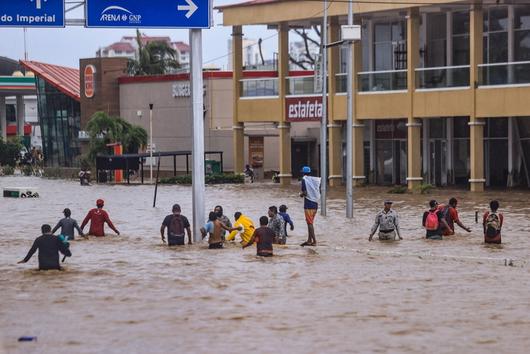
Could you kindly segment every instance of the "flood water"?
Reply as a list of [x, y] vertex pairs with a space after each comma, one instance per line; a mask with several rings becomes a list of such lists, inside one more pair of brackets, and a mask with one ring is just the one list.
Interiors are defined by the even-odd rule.
[[[527, 353], [530, 346], [530, 232], [530, 192], [492, 192], [477, 194], [456, 190], [440, 190], [428, 195], [389, 195], [384, 187], [355, 188], [355, 217], [352, 222], [345, 218], [344, 190], [331, 191], [328, 206], [328, 216], [315, 218], [318, 247], [304, 248], [297, 246], [306, 239], [306, 228], [297, 185], [287, 188], [269, 184], [206, 187], [206, 206], [208, 210], [221, 203], [231, 220], [235, 211], [242, 211], [256, 222], [270, 205], [286, 204], [295, 224], [287, 246], [275, 248], [275, 257], [263, 259], [256, 258], [254, 246], [243, 250], [235, 243], [222, 250], [208, 250], [206, 242], [170, 249], [160, 243], [159, 227], [174, 202], [180, 203], [184, 214], [191, 220], [191, 186], [160, 186], [156, 208], [152, 208], [153, 186], [100, 186], [80, 187], [77, 182], [20, 177], [0, 177], [0, 187], [33, 186], [39, 189], [40, 199], [0, 199], [0, 353], [384, 353]], [[73, 256], [65, 261], [65, 271], [37, 272], [37, 254], [25, 265], [16, 265], [26, 254], [43, 223], [55, 224], [66, 206], [80, 223], [97, 198], [106, 199], [105, 207], [123, 236], [73, 241], [71, 247]], [[430, 198], [446, 202], [452, 196], [459, 197], [459, 211], [462, 221], [474, 230], [469, 234], [462, 230], [442, 241], [426, 241], [421, 226], [421, 216]], [[403, 241], [394, 243], [368, 242], [367, 238], [376, 212], [387, 198], [392, 198], [401, 218]], [[475, 211], [484, 212], [491, 197], [499, 199], [505, 218], [502, 247], [484, 246], [481, 225], [475, 223]], [[37, 342], [17, 343], [19, 336], [38, 336]]]

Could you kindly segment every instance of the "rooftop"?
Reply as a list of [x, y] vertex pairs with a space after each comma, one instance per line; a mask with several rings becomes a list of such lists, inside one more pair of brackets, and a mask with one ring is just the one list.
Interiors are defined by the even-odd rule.
[[40, 77], [63, 93], [77, 101], [80, 101], [80, 77], [79, 70], [77, 69], [60, 66], [33, 61], [20, 61], [21, 65], [34, 72], [36, 76]]

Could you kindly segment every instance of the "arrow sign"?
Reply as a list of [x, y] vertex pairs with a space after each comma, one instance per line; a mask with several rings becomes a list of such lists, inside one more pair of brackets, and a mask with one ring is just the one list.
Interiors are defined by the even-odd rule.
[[177, 10], [180, 11], [186, 11], [187, 9], [187, 13], [185, 15], [186, 18], [190, 18], [193, 14], [198, 8], [196, 4], [191, 0], [185, 0], [187, 4], [188, 5], [178, 5]]
[[[85, 0], [86, 26], [91, 27], [116, 28], [116, 27], [129, 28], [209, 28], [211, 25], [211, 12], [212, 0], [98, 0]], [[0, 5], [4, 2], [12, 2], [8, 0], [0, 0]], [[44, 1], [41, 7], [45, 7]], [[34, 8], [36, 3], [32, 3]], [[53, 0], [46, 0], [49, 2]]]

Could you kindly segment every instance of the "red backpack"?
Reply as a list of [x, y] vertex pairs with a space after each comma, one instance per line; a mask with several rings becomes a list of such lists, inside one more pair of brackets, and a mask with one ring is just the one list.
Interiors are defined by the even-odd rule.
[[438, 210], [430, 211], [429, 209], [425, 222], [424, 226], [426, 230], [432, 231], [436, 231], [439, 227], [439, 223], [438, 216], [437, 214]]

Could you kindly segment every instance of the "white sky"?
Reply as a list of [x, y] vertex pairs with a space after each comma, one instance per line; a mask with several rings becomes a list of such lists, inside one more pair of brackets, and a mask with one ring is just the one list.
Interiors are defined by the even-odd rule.
[[[31, 28], [27, 30], [26, 42], [29, 59], [52, 64], [78, 68], [80, 58], [94, 57], [97, 50], [118, 41], [125, 35], [135, 35], [135, 29], [90, 29], [78, 26], [58, 29]], [[226, 56], [228, 52], [227, 43], [230, 38], [231, 28], [222, 26], [222, 15], [214, 10], [214, 25], [211, 29], [203, 31], [203, 62], [211, 64], [215, 64], [226, 70], [227, 60]], [[0, 55], [19, 60], [24, 58], [24, 40], [23, 29], [0, 28]], [[142, 32], [148, 35], [169, 35], [173, 41], [189, 42], [188, 30], [167, 30], [141, 29]], [[276, 31], [267, 30], [265, 26], [246, 26], [243, 31], [246, 38], [265, 38], [274, 35]], [[263, 42], [264, 53], [266, 58], [270, 58], [277, 47], [277, 36]], [[81, 18], [84, 10], [81, 8], [67, 14], [67, 18]], [[214, 0], [214, 6], [242, 2], [242, 0]], [[214, 58], [222, 58], [212, 61]]]

